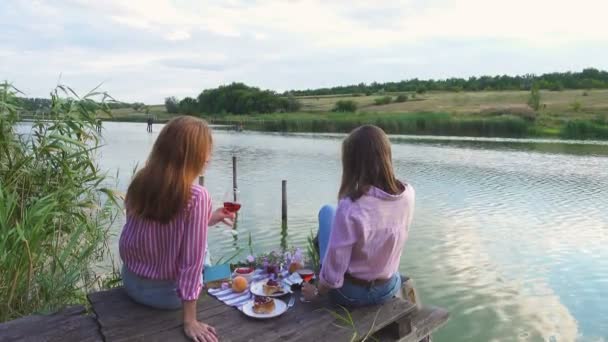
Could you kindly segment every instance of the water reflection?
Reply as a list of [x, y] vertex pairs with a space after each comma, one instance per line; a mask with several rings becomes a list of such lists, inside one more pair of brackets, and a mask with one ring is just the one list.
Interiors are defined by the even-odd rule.
[[[608, 145], [604, 143], [495, 139], [465, 139], [417, 137], [393, 137], [393, 156], [398, 177], [413, 184], [417, 191], [416, 214], [401, 265], [401, 271], [414, 279], [425, 303], [447, 307], [453, 318], [434, 338], [438, 341], [598, 340], [608, 334], [608, 298], [605, 294], [608, 283], [608, 164]], [[210, 248], [214, 256], [230, 255], [239, 246], [245, 256], [249, 250], [247, 237], [251, 234], [254, 251], [284, 248], [292, 245], [305, 246], [307, 236], [317, 228], [316, 213], [323, 204], [335, 203], [340, 175], [340, 135], [299, 134], [294, 135], [216, 132], [213, 159], [204, 181], [214, 199], [214, 206], [222, 206], [221, 197], [232, 185], [232, 155], [238, 156], [239, 188], [243, 206], [239, 212], [237, 238], [227, 229], [219, 227], [210, 231]], [[132, 167], [145, 159], [156, 134], [146, 134], [129, 124], [107, 123], [104, 127], [106, 145], [102, 151], [101, 164], [111, 170], [121, 169], [118, 180], [122, 189], [126, 188]], [[289, 227], [281, 221], [281, 179], [289, 180]], [[118, 232], [122, 224], [118, 223], [114, 229]]]

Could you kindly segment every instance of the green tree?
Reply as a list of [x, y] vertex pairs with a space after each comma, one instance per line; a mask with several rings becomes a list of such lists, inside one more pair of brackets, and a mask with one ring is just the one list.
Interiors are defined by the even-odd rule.
[[186, 97], [179, 102], [178, 109], [179, 113], [190, 115], [195, 115], [198, 111], [198, 103], [196, 99], [190, 97]]
[[400, 103], [405, 102], [409, 99], [408, 98], [407, 94], [400, 94], [400, 96], [399, 94], [395, 100], [396, 103]]
[[171, 96], [173, 97], [169, 97], [165, 98], [165, 107], [167, 112], [171, 114], [177, 114], [179, 111], [179, 102], [176, 97]]
[[533, 109], [533, 110], [538, 111], [540, 107], [541, 98], [540, 91], [538, 87], [539, 86], [535, 84], [532, 88], [528, 99], [528, 106]]
[[340, 100], [335, 103], [333, 110], [332, 108], [333, 113], [334, 112], [356, 112], [358, 107], [356, 102], [351, 100]]
[[221, 86], [217, 88], [209, 89], [204, 90], [197, 98], [198, 108], [198, 112], [202, 113], [213, 114], [229, 113], [234, 114], [269, 113], [278, 112], [295, 111], [299, 110], [300, 106], [299, 102], [295, 97], [291, 96], [284, 97], [270, 90], [264, 90], [254, 87], [250, 87], [242, 83], [232, 83], [232, 84]]
[[397, 82], [387, 82], [383, 83], [373, 82], [369, 84], [362, 83], [355, 85], [340, 86], [329, 88], [310, 89], [286, 92], [298, 96], [331, 95], [343, 95], [361, 93], [368, 95], [381, 93], [383, 90], [389, 92], [416, 92], [423, 93], [427, 91], [459, 91], [464, 90], [471, 91], [494, 90], [530, 90], [534, 82], [541, 89], [555, 90], [570, 89], [599, 89], [608, 88], [608, 72], [591, 68], [578, 72], [550, 73], [538, 76], [530, 74], [511, 76], [507, 75], [493, 76], [470, 77], [466, 79], [460, 78], [450, 78], [442, 80], [420, 80], [416, 78]]
[[136, 111], [140, 111], [145, 105], [145, 104], [140, 102], [136, 102], [132, 104], [131, 103], [131, 107]]
[[374, 101], [375, 105], [383, 105], [390, 104], [392, 101], [392, 97], [390, 96], [382, 96], [384, 97], [376, 98]]

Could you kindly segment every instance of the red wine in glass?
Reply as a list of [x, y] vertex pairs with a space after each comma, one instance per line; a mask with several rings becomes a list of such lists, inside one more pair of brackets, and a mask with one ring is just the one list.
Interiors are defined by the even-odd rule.
[[[313, 270], [309, 269], [299, 269], [297, 271], [300, 276], [303, 280], [303, 284], [306, 283], [311, 283], [315, 274]], [[299, 300], [304, 303], [310, 302], [303, 296], [301, 296]]]
[[235, 213], [238, 212], [241, 207], [241, 204], [237, 202], [224, 202], [223, 205], [224, 207], [227, 211]]
[[314, 276], [314, 271], [309, 269], [300, 269], [297, 271], [299, 275], [300, 275], [304, 282], [310, 283]]
[[223, 205], [225, 209], [226, 210], [232, 213], [237, 213], [240, 209], [242, 205], [239, 199], [239, 191], [236, 189], [231, 190], [233, 191], [229, 191], [225, 193], [223, 200]]

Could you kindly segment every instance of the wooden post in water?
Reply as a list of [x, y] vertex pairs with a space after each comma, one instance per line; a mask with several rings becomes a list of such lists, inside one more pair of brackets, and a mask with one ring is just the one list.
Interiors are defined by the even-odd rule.
[[203, 175], [200, 175], [198, 181], [199, 185], [204, 186], [205, 178]]
[[237, 188], [238, 190], [237, 183], [237, 160], [236, 156], [233, 156], [232, 158], [233, 170], [233, 187], [234, 201], [237, 202]]
[[[234, 202], [241, 200], [237, 198], [238, 185], [237, 187], [237, 157], [233, 155], [232, 159], [233, 169], [233, 198]], [[235, 213], [235, 218], [233, 224], [233, 229], [236, 230], [238, 226], [238, 213], [239, 212]], [[235, 242], [239, 239], [237, 235], [233, 235]]]
[[287, 222], [287, 195], [286, 190], [287, 192], [286, 185], [287, 180], [282, 180], [282, 222], [285, 226]]

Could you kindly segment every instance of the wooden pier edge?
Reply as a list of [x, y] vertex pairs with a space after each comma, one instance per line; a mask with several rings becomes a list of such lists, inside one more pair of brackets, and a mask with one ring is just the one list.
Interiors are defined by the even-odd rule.
[[87, 314], [85, 307], [80, 305], [67, 307], [55, 313], [47, 315], [32, 315], [6, 322], [0, 324], [0, 341], [43, 341], [47, 342], [64, 341], [101, 342], [105, 340], [101, 333], [99, 325], [95, 317]]
[[[94, 313], [90, 315], [83, 306], [72, 306], [51, 315], [33, 315], [0, 324], [0, 342], [11, 341], [81, 341], [90, 342], [142, 340], [150, 341], [175, 340], [186, 340], [181, 330], [181, 313], [177, 311], [154, 310], [137, 304], [130, 300], [122, 288], [91, 293], [88, 297]], [[400, 298], [396, 298], [379, 309], [372, 307], [351, 310], [354, 318], [358, 318], [363, 334], [371, 327], [377, 326], [372, 336], [378, 341], [420, 342], [448, 321], [450, 315], [445, 309], [429, 306], [419, 306]], [[323, 317], [323, 310], [300, 309], [286, 319], [295, 321], [295, 327], [287, 327], [284, 332], [278, 332], [273, 326], [273, 321], [257, 321], [255, 327], [249, 326], [258, 333], [246, 338], [247, 341], [264, 340], [287, 340], [300, 336], [302, 327], [317, 327], [327, 335], [315, 335], [319, 341], [328, 340], [336, 341], [343, 335], [337, 330], [326, 331], [332, 323], [327, 312]], [[199, 299], [199, 318], [213, 324], [219, 324], [218, 328], [223, 331], [232, 331], [231, 326], [242, 326], [250, 322], [240, 313], [207, 295]], [[246, 336], [239, 336], [237, 328], [237, 335], [233, 336], [222, 335], [220, 341], [240, 341]], [[136, 323], [143, 320], [150, 323], [150, 327], [140, 329], [143, 325]], [[384, 317], [382, 322], [376, 322], [374, 316], [378, 319], [378, 312]], [[315, 329], [302, 329], [314, 333]], [[218, 314], [226, 318], [218, 320]]]

